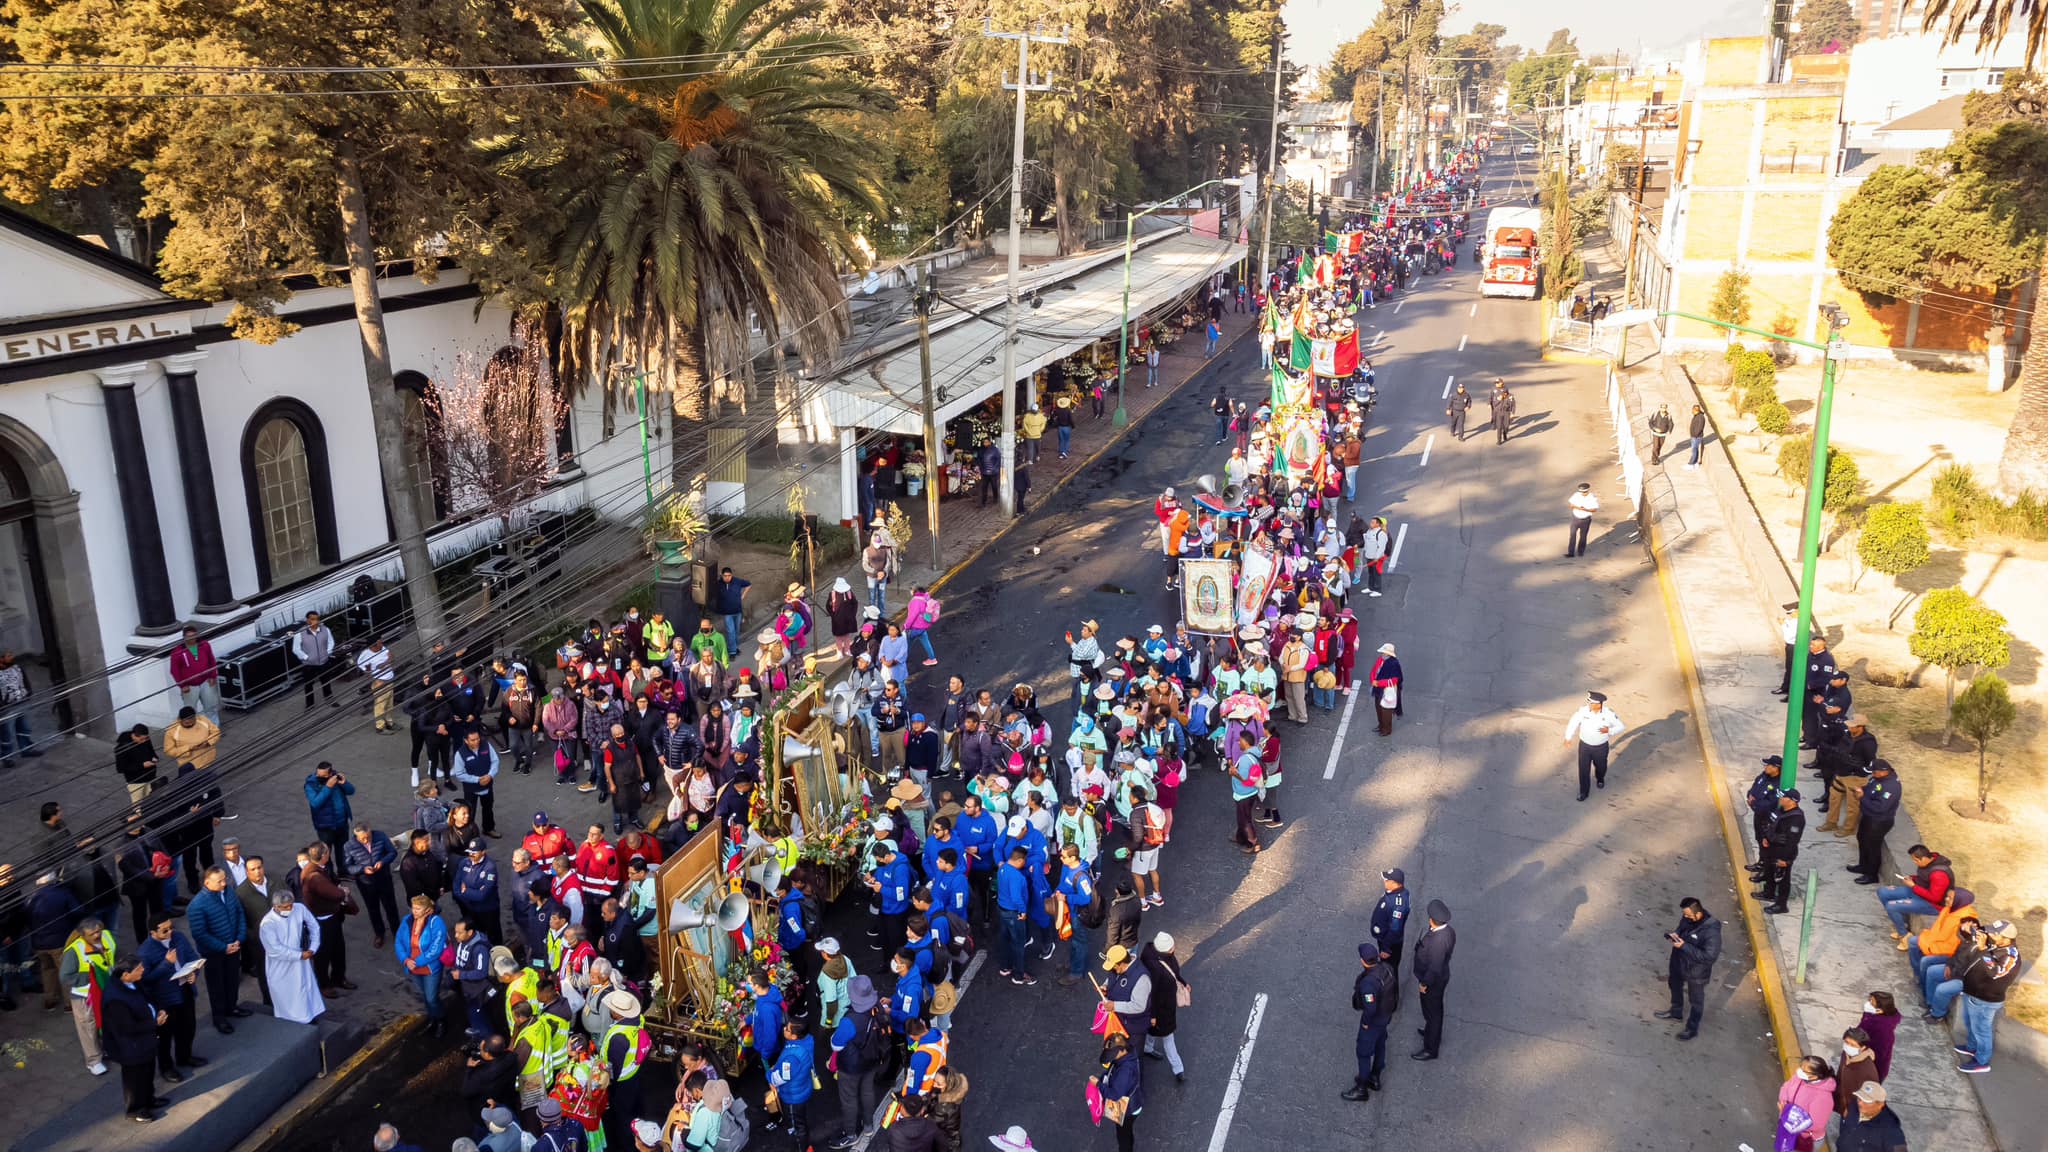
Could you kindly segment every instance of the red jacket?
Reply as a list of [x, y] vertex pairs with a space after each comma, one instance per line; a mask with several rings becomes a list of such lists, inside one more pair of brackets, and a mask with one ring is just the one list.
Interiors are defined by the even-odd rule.
[[527, 852], [534, 863], [551, 872], [553, 858], [569, 849], [569, 842], [566, 832], [559, 827], [550, 825], [543, 831], [530, 833], [524, 837], [521, 846]]
[[586, 904], [593, 898], [600, 901], [612, 895], [618, 886], [621, 874], [616, 851], [612, 845], [601, 841], [595, 845], [585, 843], [578, 848], [575, 857], [575, 869], [586, 897]]
[[182, 689], [194, 688], [217, 677], [218, 673], [217, 661], [208, 641], [199, 640], [196, 653], [189, 651], [181, 642], [172, 652], [169, 660], [170, 672], [177, 686]]
[[1912, 892], [1936, 906], [1940, 906], [1954, 882], [1952, 863], [1944, 856], [1937, 853], [1927, 865], [1917, 870], [1910, 885]]

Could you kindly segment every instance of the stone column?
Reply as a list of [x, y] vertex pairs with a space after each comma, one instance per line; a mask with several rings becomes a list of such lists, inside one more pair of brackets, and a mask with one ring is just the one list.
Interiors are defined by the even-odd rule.
[[127, 552], [136, 595], [139, 635], [168, 635], [179, 629], [166, 563], [159, 545], [160, 530], [134, 385], [149, 370], [146, 363], [134, 363], [98, 369], [109, 428], [109, 439], [126, 534]]
[[178, 455], [178, 466], [193, 551], [198, 590], [196, 611], [205, 615], [224, 615], [237, 606], [232, 590], [196, 370], [207, 353], [196, 351], [166, 356], [158, 362], [166, 374]]

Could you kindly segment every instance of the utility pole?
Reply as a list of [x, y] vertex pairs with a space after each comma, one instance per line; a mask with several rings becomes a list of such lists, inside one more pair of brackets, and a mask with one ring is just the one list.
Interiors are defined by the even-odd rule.
[[1646, 154], [1647, 122], [1639, 126], [1639, 141], [1637, 157], [1637, 167], [1628, 245], [1625, 263], [1625, 279], [1622, 305], [1624, 309], [1631, 307], [1635, 282], [1636, 256], [1640, 224], [1644, 211], [1644, 202], [1647, 190], [1647, 159]]
[[1274, 78], [1269, 140], [1268, 170], [1266, 174], [1260, 258], [1260, 290], [1264, 291], [1270, 275], [1270, 241], [1272, 225], [1277, 206], [1278, 124], [1282, 86], [1284, 37], [1282, 27], [1276, 20], [1274, 51]]
[[942, 471], [940, 467], [941, 447], [937, 424], [937, 410], [932, 373], [929, 323], [931, 307], [938, 294], [936, 271], [927, 270], [912, 295], [918, 326], [922, 396], [922, 412], [926, 462], [925, 487], [931, 564], [935, 570], [941, 567], [940, 506]]
[[1376, 80], [1377, 100], [1376, 120], [1374, 135], [1373, 166], [1371, 181], [1371, 194], [1373, 199], [1377, 199], [1379, 170], [1382, 162], [1383, 140], [1385, 123], [1384, 108], [1385, 83], [1383, 77]]
[[1014, 517], [1018, 511], [1015, 497], [1016, 403], [1015, 350], [1017, 339], [1023, 198], [1022, 180], [1026, 122], [1026, 99], [1028, 91], [1052, 91], [1051, 84], [1032, 81], [1028, 66], [1031, 43], [1067, 44], [1065, 36], [1049, 36], [1039, 32], [996, 32], [985, 17], [983, 35], [995, 39], [1013, 39], [1018, 42], [1019, 64], [1017, 83], [1004, 82], [1003, 87], [1017, 92], [1015, 115], [1010, 209], [1007, 293], [1002, 360], [1002, 422], [1000, 436], [999, 512], [1004, 519]]

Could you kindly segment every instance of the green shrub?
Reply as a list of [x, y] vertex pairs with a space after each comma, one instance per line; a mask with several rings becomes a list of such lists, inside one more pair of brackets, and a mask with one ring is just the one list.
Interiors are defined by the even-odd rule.
[[1782, 436], [1790, 431], [1792, 421], [1789, 409], [1785, 405], [1775, 400], [1756, 408], [1756, 422], [1760, 431], [1773, 436]]
[[1929, 518], [1945, 538], [1961, 543], [1982, 532], [2026, 540], [2048, 540], [2048, 500], [2029, 490], [2006, 502], [1983, 490], [1969, 466], [1953, 464], [1943, 468], [1934, 479], [1929, 500]]
[[1947, 703], [1952, 710], [1955, 700], [1954, 685], [1957, 672], [1966, 669], [1997, 669], [2009, 665], [2011, 635], [2006, 629], [2006, 618], [1958, 587], [1929, 592], [1914, 615], [1914, 630], [1909, 639], [1909, 650], [1914, 656], [1945, 671]]
[[1813, 445], [1811, 436], [1804, 434], [1787, 438], [1780, 442], [1777, 458], [1780, 474], [1793, 486], [1803, 486], [1810, 470], [1810, 461]]
[[1846, 452], [1830, 446], [1827, 457], [1823, 497], [1823, 510], [1838, 513], [1849, 509], [1859, 501], [1863, 486], [1860, 469], [1855, 459]]
[[1739, 410], [1745, 414], [1777, 402], [1776, 386], [1777, 372], [1776, 364], [1768, 352], [1746, 352], [1735, 364], [1731, 378], [1736, 391]]
[[1923, 506], [1915, 502], [1880, 504], [1870, 509], [1856, 543], [1857, 552], [1864, 564], [1873, 570], [1895, 578], [1926, 563], [1930, 555], [1930, 540]]
[[1729, 343], [1724, 350], [1724, 361], [1733, 368], [1747, 352], [1746, 346], [1739, 341]]

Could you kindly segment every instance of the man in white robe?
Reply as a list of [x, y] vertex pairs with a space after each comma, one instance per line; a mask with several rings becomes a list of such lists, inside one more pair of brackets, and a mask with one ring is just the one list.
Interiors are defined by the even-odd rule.
[[263, 919], [259, 929], [275, 1018], [308, 1024], [326, 1011], [311, 961], [320, 944], [320, 927], [308, 909], [296, 902], [291, 892], [281, 889], [273, 895], [271, 912]]

